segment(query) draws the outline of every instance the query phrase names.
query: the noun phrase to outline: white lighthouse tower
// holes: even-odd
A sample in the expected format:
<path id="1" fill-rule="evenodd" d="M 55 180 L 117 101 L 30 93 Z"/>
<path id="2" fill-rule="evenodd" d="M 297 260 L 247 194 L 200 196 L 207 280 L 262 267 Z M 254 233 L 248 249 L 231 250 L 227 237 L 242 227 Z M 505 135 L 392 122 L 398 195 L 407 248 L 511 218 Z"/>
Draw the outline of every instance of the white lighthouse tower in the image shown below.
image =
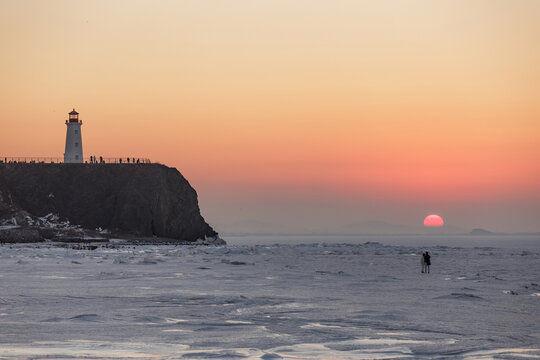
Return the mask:
<path id="1" fill-rule="evenodd" d="M 67 128 L 66 139 L 65 151 L 64 156 L 64 163 L 83 163 L 82 137 L 81 133 L 81 129 L 82 121 L 79 121 L 78 117 L 79 113 L 74 110 L 69 113 L 69 120 L 66 121 Z"/>

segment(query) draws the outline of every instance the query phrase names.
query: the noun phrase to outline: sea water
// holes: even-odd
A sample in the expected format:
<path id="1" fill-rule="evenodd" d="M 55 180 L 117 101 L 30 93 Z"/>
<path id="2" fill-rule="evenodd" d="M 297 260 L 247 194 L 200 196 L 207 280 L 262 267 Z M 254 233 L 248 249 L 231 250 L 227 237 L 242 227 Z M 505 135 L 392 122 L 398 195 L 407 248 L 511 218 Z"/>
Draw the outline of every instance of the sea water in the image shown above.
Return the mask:
<path id="1" fill-rule="evenodd" d="M 228 237 L 229 245 L 217 247 L 187 246 L 124 246 L 81 251 L 52 245 L 0 245 L 0 359 L 82 358 L 99 359 L 153 358 L 158 359 L 339 359 L 438 358 L 467 359 L 540 358 L 540 342 L 540 253 L 538 237 L 377 237 L 299 236 L 249 237 Z M 431 274 L 420 273 L 420 253 L 428 249 L 432 256 Z"/>
<path id="2" fill-rule="evenodd" d="M 412 246 L 428 248 L 431 246 L 445 246 L 471 248 L 480 247 L 519 248 L 540 251 L 540 234 L 508 235 L 503 234 L 491 235 L 463 235 L 459 234 L 457 235 L 228 235 L 224 237 L 228 244 L 237 245 L 251 245 L 286 244 L 290 245 L 297 244 L 329 243 L 362 244 L 368 242 L 375 242 L 387 245 Z"/>

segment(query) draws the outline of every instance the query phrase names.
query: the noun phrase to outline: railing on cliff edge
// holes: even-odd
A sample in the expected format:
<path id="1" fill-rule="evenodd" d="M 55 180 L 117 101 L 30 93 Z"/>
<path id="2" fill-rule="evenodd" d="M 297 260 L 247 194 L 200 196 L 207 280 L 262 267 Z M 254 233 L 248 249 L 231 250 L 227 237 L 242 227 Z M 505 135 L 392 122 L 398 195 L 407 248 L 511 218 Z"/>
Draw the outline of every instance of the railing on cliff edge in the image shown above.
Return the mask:
<path id="1" fill-rule="evenodd" d="M 126 157 L 95 157 L 91 156 L 93 157 L 84 158 L 82 163 L 91 164 L 125 164 L 129 165 L 134 164 L 151 164 L 152 162 L 149 158 Z M 0 157 L 0 164 L 19 163 L 28 163 L 45 164 L 47 163 L 52 164 L 56 163 L 63 164 L 64 162 L 62 157 Z"/>

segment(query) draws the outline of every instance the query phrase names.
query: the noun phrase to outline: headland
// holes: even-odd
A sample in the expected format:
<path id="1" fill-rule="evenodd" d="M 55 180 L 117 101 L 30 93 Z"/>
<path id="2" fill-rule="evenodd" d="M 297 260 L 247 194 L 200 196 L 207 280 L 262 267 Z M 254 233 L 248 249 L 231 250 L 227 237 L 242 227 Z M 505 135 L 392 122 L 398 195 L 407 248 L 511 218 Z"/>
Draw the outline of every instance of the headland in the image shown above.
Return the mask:
<path id="1" fill-rule="evenodd" d="M 59 241 L 107 241 L 112 238 L 124 238 L 135 242 L 170 243 L 220 242 L 217 232 L 202 218 L 199 207 L 197 193 L 177 169 L 158 164 L 117 164 L 91 163 L 75 164 L 53 163 L 12 163 L 0 163 L 0 242 L 35 242 L 48 240 Z"/>

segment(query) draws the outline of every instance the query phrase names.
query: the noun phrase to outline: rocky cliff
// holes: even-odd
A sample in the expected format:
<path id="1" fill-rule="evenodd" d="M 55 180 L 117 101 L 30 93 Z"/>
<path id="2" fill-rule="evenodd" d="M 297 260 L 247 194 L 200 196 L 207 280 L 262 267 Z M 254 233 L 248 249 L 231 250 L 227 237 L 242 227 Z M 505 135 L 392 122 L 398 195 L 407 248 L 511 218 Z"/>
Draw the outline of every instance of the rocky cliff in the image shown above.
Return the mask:
<path id="1" fill-rule="evenodd" d="M 214 237 L 218 234 L 206 223 L 200 213 L 196 192 L 187 181 L 176 169 L 157 164 L 11 164 L 0 164 L 0 219 L 5 219 L 22 212 L 34 217 L 42 217 L 51 213 L 87 229 L 107 229 L 114 233 L 127 234 L 144 237 L 154 236 L 189 241 L 207 237 Z"/>

